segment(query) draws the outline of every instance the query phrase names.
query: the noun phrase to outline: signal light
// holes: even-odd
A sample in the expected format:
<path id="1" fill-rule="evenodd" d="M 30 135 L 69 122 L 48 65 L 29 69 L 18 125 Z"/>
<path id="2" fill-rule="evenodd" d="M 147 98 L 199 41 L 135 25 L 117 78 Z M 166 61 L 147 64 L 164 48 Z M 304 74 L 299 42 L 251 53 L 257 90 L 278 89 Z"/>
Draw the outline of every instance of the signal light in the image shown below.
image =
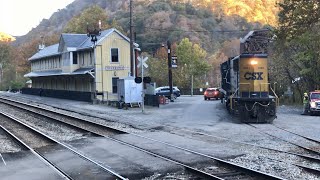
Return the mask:
<path id="1" fill-rule="evenodd" d="M 144 77 L 143 80 L 144 83 L 150 83 L 151 82 L 151 78 L 147 76 L 148 77 Z"/>
<path id="2" fill-rule="evenodd" d="M 150 83 L 151 82 L 151 78 L 147 76 L 148 77 L 143 77 L 143 79 L 140 77 L 136 77 L 135 79 L 135 83 L 139 84 L 143 82 L 146 83 Z"/>
<path id="3" fill-rule="evenodd" d="M 135 79 L 135 83 L 140 84 L 142 82 L 142 78 L 140 77 L 136 77 Z"/>

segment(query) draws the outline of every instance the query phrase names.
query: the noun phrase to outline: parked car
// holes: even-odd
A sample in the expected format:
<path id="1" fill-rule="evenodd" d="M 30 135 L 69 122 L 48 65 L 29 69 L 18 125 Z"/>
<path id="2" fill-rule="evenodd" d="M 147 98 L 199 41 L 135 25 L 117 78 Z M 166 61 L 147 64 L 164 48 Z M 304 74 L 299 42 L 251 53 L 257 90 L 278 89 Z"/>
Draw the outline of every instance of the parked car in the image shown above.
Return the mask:
<path id="1" fill-rule="evenodd" d="M 220 91 L 219 88 L 207 88 L 204 93 L 204 100 L 210 100 L 212 98 L 218 99 L 222 99 L 224 96 L 223 92 Z"/>
<path id="2" fill-rule="evenodd" d="M 158 95 L 162 95 L 170 99 L 171 98 L 170 95 L 170 88 L 169 86 L 165 86 L 163 87 L 159 87 L 155 89 L 155 94 Z M 181 95 L 180 90 L 179 91 L 178 87 L 174 86 L 176 87 L 173 87 L 173 98 L 175 99 Z"/>

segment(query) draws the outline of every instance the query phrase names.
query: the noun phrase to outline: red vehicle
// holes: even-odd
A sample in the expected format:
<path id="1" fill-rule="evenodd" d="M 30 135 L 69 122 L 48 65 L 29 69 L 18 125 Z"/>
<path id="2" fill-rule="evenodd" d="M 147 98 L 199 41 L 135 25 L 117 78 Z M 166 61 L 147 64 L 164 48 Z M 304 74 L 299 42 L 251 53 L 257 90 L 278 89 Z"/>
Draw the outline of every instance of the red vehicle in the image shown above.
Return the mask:
<path id="1" fill-rule="evenodd" d="M 319 90 L 315 90 L 317 91 L 310 92 L 309 97 L 309 102 L 307 106 L 307 109 L 311 115 L 318 113 L 320 113 L 320 92 Z"/>
<path id="2" fill-rule="evenodd" d="M 222 99 L 223 97 L 223 93 L 217 88 L 207 88 L 204 93 L 204 100 L 210 100 L 212 98 L 218 99 Z"/>

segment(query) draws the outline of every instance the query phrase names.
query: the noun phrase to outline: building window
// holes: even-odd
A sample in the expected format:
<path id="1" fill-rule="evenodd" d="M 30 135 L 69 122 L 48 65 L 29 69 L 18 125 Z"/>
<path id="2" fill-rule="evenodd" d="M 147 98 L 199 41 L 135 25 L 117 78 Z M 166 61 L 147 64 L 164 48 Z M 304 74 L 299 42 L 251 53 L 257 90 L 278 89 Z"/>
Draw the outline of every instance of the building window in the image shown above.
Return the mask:
<path id="1" fill-rule="evenodd" d="M 73 56 L 73 64 L 78 64 L 77 57 L 77 52 L 72 52 Z"/>
<path id="2" fill-rule="evenodd" d="M 90 65 L 94 65 L 93 64 L 92 51 L 89 52 L 90 60 Z"/>
<path id="3" fill-rule="evenodd" d="M 119 62 L 119 59 L 118 48 L 111 48 L 111 62 Z"/>
<path id="4" fill-rule="evenodd" d="M 82 57 L 82 65 L 84 65 L 85 60 L 83 59 L 85 59 L 84 55 L 85 57 L 84 52 L 81 53 Z"/>
<path id="5" fill-rule="evenodd" d="M 114 78 L 112 78 L 112 93 L 117 93 L 117 80 L 120 78 L 116 77 Z"/>

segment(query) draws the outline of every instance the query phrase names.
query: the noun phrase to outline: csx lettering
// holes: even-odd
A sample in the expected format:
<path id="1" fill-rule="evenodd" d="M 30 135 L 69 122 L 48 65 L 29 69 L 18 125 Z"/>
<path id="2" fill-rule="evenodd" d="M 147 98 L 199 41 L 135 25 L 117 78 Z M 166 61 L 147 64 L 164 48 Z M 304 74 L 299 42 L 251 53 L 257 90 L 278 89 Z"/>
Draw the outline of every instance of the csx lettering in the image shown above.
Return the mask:
<path id="1" fill-rule="evenodd" d="M 263 72 L 247 72 L 244 74 L 244 78 L 247 80 L 263 80 L 262 76 Z"/>

